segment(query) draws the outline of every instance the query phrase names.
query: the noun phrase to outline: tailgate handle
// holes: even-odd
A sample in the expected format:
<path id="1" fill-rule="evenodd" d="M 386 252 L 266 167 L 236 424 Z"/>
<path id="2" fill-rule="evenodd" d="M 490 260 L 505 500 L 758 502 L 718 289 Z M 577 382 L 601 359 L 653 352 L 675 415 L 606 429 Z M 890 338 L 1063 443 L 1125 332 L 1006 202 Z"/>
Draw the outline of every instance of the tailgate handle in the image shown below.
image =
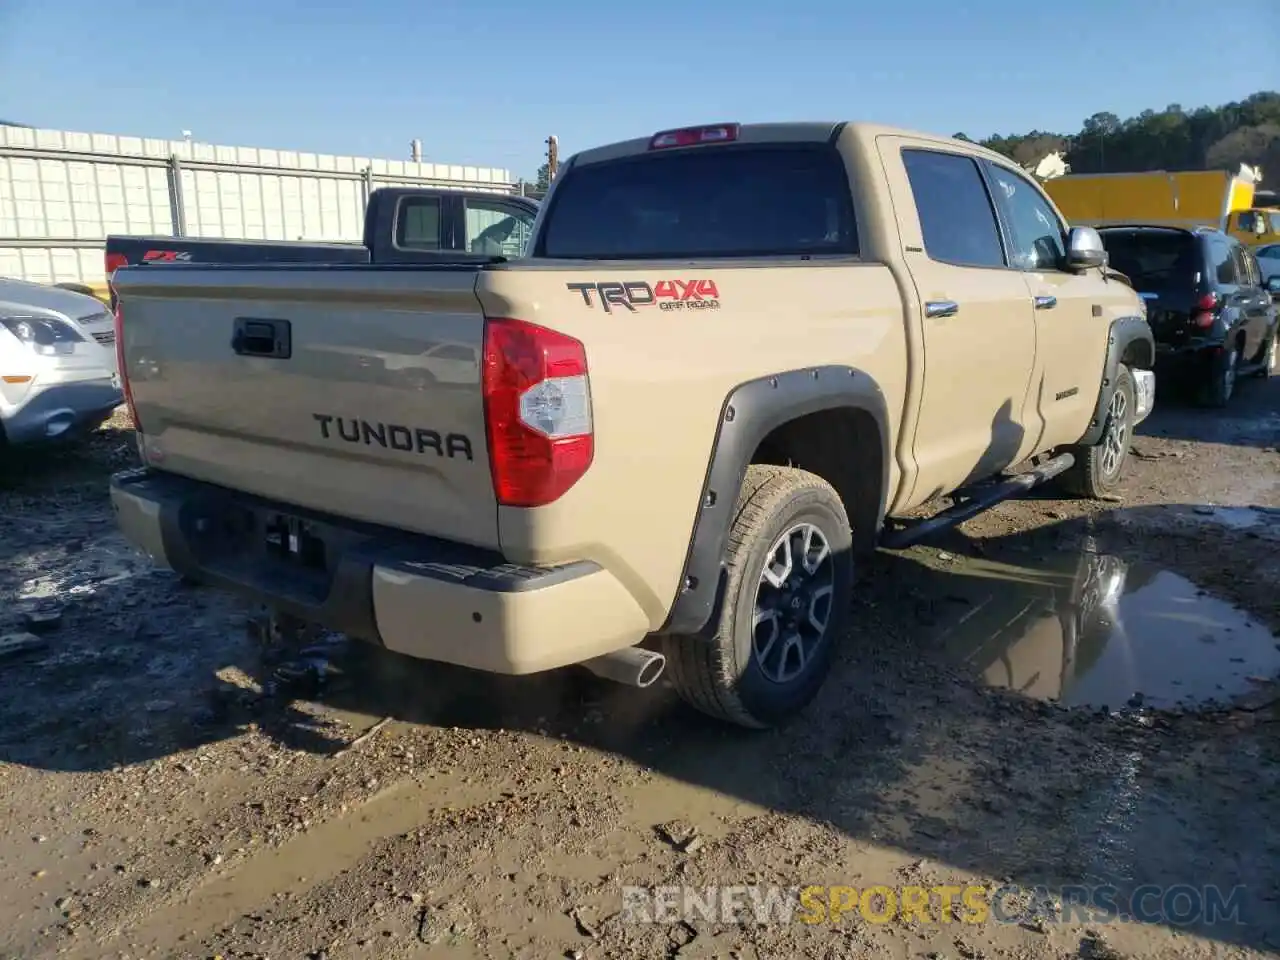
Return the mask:
<path id="1" fill-rule="evenodd" d="M 291 331 L 290 322 L 285 320 L 238 317 L 234 322 L 232 349 L 237 355 L 286 359 L 291 356 Z"/>

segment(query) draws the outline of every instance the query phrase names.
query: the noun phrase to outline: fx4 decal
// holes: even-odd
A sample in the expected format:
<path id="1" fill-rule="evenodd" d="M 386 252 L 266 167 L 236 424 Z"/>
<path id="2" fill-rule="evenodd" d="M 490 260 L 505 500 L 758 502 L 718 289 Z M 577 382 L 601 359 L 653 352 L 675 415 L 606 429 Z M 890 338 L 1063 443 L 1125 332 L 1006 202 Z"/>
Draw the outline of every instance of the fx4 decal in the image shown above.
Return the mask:
<path id="1" fill-rule="evenodd" d="M 143 262 L 189 262 L 192 258 L 191 252 L 185 251 L 170 251 L 153 250 L 145 252 L 142 258 Z"/>
<path id="2" fill-rule="evenodd" d="M 717 309 L 721 306 L 715 281 L 706 279 L 672 280 L 659 280 L 655 285 L 645 281 L 572 282 L 565 284 L 569 290 L 580 294 L 586 307 L 594 307 L 598 304 L 606 313 L 612 313 L 615 307 L 634 312 L 640 307 L 655 306 L 662 310 Z"/>

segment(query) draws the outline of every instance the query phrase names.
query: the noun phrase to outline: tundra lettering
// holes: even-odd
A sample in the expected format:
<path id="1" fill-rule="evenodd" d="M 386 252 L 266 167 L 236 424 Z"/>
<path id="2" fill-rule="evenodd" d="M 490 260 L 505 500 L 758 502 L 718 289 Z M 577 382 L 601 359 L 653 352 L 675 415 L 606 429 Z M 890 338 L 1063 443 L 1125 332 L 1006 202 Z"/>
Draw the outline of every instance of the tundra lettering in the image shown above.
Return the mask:
<path id="1" fill-rule="evenodd" d="M 409 452 L 425 453 L 429 450 L 440 456 L 451 458 L 464 457 L 469 461 L 474 460 L 471 442 L 466 435 L 451 433 L 442 436 L 436 431 L 423 428 L 412 428 L 401 425 L 372 422 L 356 418 L 349 419 L 338 416 L 317 413 L 312 416 L 319 423 L 322 439 L 334 439 L 330 425 L 336 423 L 337 437 L 351 443 L 360 443 Z"/>

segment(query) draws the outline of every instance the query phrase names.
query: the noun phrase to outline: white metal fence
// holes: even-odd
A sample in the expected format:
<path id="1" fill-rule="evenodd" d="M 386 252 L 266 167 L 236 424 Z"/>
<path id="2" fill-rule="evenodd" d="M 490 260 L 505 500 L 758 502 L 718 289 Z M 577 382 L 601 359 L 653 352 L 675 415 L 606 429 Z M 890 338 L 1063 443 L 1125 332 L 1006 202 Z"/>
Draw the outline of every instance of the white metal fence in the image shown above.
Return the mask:
<path id="1" fill-rule="evenodd" d="M 380 186 L 428 186 L 510 193 L 518 190 L 509 170 L 379 159 L 0 126 L 0 275 L 47 283 L 103 283 L 103 241 L 108 234 L 169 235 L 237 239 L 360 241 L 368 193 Z"/>

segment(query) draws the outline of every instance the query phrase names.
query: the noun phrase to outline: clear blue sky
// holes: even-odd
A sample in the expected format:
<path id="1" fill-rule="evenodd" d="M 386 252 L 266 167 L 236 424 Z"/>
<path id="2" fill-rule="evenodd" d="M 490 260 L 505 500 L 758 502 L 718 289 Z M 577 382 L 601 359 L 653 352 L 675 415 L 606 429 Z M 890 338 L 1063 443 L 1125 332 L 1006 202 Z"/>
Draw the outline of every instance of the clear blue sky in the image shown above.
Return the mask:
<path id="1" fill-rule="evenodd" d="M 406 158 L 410 139 L 421 138 L 427 160 L 506 167 L 518 176 L 535 174 L 548 133 L 559 136 L 562 157 L 584 147 L 688 123 L 777 119 L 869 119 L 946 134 L 961 130 L 974 137 L 1039 129 L 1074 131 L 1086 116 L 1104 109 L 1126 117 L 1148 107 L 1214 105 L 1280 85 L 1280 2 L 1246 3 L 1247 14 L 1204 0 L 883 0 L 791 0 L 688 0 L 516 2 L 500 0 L 0 0 L 0 118 L 41 127 L 174 138 L 187 128 L 202 142 Z M 1244 54 L 1244 38 L 1258 40 L 1258 57 Z"/>

